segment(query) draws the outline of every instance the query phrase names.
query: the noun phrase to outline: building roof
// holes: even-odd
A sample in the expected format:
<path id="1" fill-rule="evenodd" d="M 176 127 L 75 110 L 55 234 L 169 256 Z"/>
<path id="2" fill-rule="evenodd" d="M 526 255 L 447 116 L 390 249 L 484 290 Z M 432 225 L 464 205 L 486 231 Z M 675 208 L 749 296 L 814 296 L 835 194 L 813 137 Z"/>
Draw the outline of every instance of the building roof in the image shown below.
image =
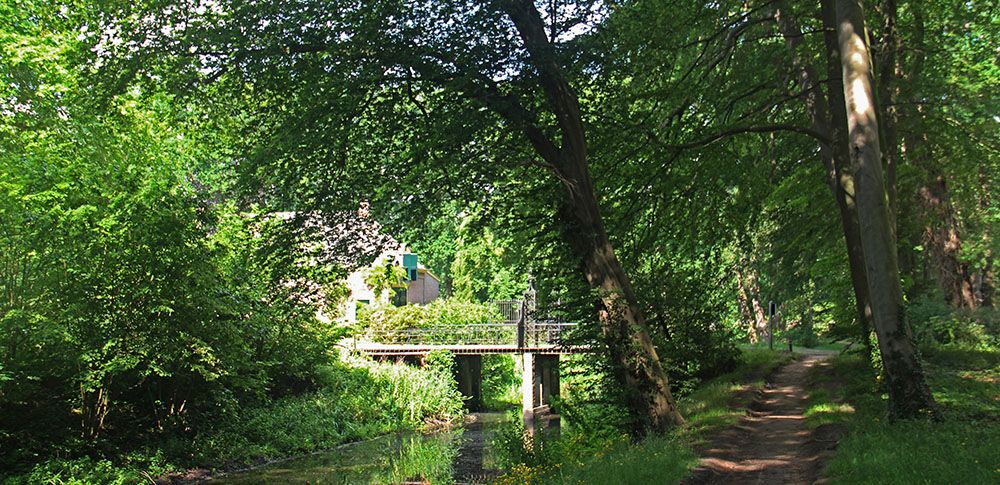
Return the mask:
<path id="1" fill-rule="evenodd" d="M 383 231 L 381 224 L 373 220 L 364 205 L 358 211 L 302 212 L 273 212 L 276 217 L 292 222 L 303 232 L 304 239 L 321 243 L 323 247 L 320 256 L 323 262 L 332 262 L 350 269 L 356 269 L 369 265 L 385 252 L 404 248 L 397 240 Z"/>

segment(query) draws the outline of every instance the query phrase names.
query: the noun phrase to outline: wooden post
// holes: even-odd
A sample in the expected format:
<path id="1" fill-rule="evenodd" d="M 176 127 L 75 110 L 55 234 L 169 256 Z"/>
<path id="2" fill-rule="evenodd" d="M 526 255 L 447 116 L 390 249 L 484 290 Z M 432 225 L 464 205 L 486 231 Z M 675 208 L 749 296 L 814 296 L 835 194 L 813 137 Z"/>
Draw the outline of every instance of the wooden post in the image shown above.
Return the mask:
<path id="1" fill-rule="evenodd" d="M 774 320 L 776 311 L 776 305 L 773 300 L 769 301 L 768 310 L 768 333 L 769 349 L 773 351 L 774 350 L 773 341 L 775 324 Z"/>

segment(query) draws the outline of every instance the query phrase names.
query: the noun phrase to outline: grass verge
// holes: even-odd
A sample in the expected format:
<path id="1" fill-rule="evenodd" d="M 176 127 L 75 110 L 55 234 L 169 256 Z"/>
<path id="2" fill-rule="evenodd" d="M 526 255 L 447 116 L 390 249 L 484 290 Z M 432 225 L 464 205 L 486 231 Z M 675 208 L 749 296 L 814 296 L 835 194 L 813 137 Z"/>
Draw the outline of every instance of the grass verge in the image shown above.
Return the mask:
<path id="1" fill-rule="evenodd" d="M 833 483 L 919 484 L 926 483 L 1000 483 L 1000 352 L 938 347 L 925 350 L 926 370 L 932 390 L 945 418 L 943 422 L 909 421 L 889 423 L 885 420 L 886 396 L 877 391 L 877 380 L 860 356 L 850 354 L 831 359 L 832 372 L 814 376 L 822 388 L 811 395 L 806 414 L 808 425 L 841 424 L 848 426 L 849 433 L 840 443 L 825 472 Z"/>
<path id="2" fill-rule="evenodd" d="M 763 389 L 765 377 L 772 373 L 775 369 L 792 360 L 792 355 L 786 352 L 774 352 L 760 348 L 743 349 L 743 363 L 735 370 L 711 380 L 700 386 L 690 395 L 678 400 L 678 406 L 687 423 L 677 433 L 691 443 L 697 444 L 706 436 L 719 430 L 736 424 L 746 413 L 745 405 L 751 401 L 755 392 Z"/>

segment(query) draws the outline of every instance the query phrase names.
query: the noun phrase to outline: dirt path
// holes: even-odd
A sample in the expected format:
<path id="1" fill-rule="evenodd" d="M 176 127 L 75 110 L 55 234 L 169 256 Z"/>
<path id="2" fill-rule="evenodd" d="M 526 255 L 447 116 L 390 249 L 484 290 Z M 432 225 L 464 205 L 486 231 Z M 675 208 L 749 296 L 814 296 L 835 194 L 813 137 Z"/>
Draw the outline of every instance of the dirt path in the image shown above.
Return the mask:
<path id="1" fill-rule="evenodd" d="M 804 388 L 810 368 L 824 365 L 829 352 L 811 351 L 801 355 L 799 359 L 784 366 L 771 376 L 765 390 L 749 405 L 748 414 L 738 425 L 711 438 L 701 451 L 701 462 L 685 484 L 812 484 L 819 478 L 823 465 L 836 438 L 827 436 L 829 430 L 811 430 L 805 425 L 804 415 L 807 393 Z"/>

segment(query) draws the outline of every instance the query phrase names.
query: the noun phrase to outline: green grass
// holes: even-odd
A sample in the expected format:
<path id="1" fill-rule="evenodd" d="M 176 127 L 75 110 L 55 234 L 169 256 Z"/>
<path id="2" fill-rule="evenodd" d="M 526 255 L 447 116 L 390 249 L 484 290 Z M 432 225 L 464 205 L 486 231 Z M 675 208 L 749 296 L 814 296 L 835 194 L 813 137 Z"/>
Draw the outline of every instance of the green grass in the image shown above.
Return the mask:
<path id="1" fill-rule="evenodd" d="M 823 425 L 842 423 L 848 421 L 855 412 L 855 408 L 850 404 L 836 401 L 834 394 L 829 391 L 821 390 L 817 390 L 810 393 L 804 415 L 806 419 L 806 425 L 811 428 L 816 428 Z"/>
<path id="2" fill-rule="evenodd" d="M 855 417 L 856 407 L 846 399 L 846 395 L 861 396 L 872 393 L 874 383 L 873 375 L 857 354 L 847 354 L 835 357 L 813 368 L 807 386 L 809 390 L 804 413 L 806 425 L 812 429 L 823 425 L 838 424 L 846 425 Z"/>
<path id="3" fill-rule="evenodd" d="M 652 437 L 635 444 L 631 444 L 625 441 L 618 441 L 593 455 L 587 460 L 564 463 L 545 476 L 543 482 L 548 483 L 575 484 L 635 484 L 668 483 L 679 481 L 697 461 L 694 451 L 684 443 L 673 437 Z"/>
<path id="4" fill-rule="evenodd" d="M 760 348 L 749 348 L 743 350 L 743 363 L 735 370 L 707 382 L 698 388 L 690 395 L 678 400 L 679 409 L 686 420 L 686 425 L 678 431 L 680 435 L 695 443 L 705 436 L 726 427 L 736 424 L 745 413 L 743 406 L 733 406 L 733 402 L 740 393 L 748 394 L 746 401 L 750 400 L 749 394 L 764 387 L 764 378 L 778 367 L 790 361 L 793 356 L 784 352 L 774 352 Z"/>
<path id="5" fill-rule="evenodd" d="M 833 341 L 835 342 L 824 343 L 810 347 L 813 349 L 818 350 L 826 350 L 843 351 L 848 348 L 850 344 L 842 341 Z"/>
<path id="6" fill-rule="evenodd" d="M 745 414 L 745 405 L 752 397 L 754 391 L 763 387 L 763 379 L 776 368 L 792 359 L 790 354 L 757 348 L 744 349 L 743 363 L 734 371 L 711 380 L 698 387 L 693 393 L 679 400 L 678 405 L 686 421 L 685 425 L 669 435 L 650 437 L 634 444 L 623 436 L 590 437 L 578 434 L 567 436 L 553 442 L 541 442 L 545 451 L 526 457 L 497 482 L 503 484 L 544 483 L 572 484 L 589 483 L 639 484 L 658 483 L 676 483 L 685 477 L 698 460 L 693 447 L 711 433 L 734 424 Z"/>
<path id="7" fill-rule="evenodd" d="M 924 483 L 1000 483 L 1000 352 L 976 351 L 957 348 L 934 348 L 925 352 L 928 380 L 945 419 L 941 422 L 911 421 L 889 423 L 885 421 L 886 397 L 877 393 L 875 379 L 857 355 L 844 355 L 831 360 L 832 372 L 826 373 L 838 380 L 825 391 L 813 393 L 807 413 L 808 424 L 844 423 L 849 429 L 849 434 L 840 443 L 826 471 L 833 483 L 919 484 Z"/>

